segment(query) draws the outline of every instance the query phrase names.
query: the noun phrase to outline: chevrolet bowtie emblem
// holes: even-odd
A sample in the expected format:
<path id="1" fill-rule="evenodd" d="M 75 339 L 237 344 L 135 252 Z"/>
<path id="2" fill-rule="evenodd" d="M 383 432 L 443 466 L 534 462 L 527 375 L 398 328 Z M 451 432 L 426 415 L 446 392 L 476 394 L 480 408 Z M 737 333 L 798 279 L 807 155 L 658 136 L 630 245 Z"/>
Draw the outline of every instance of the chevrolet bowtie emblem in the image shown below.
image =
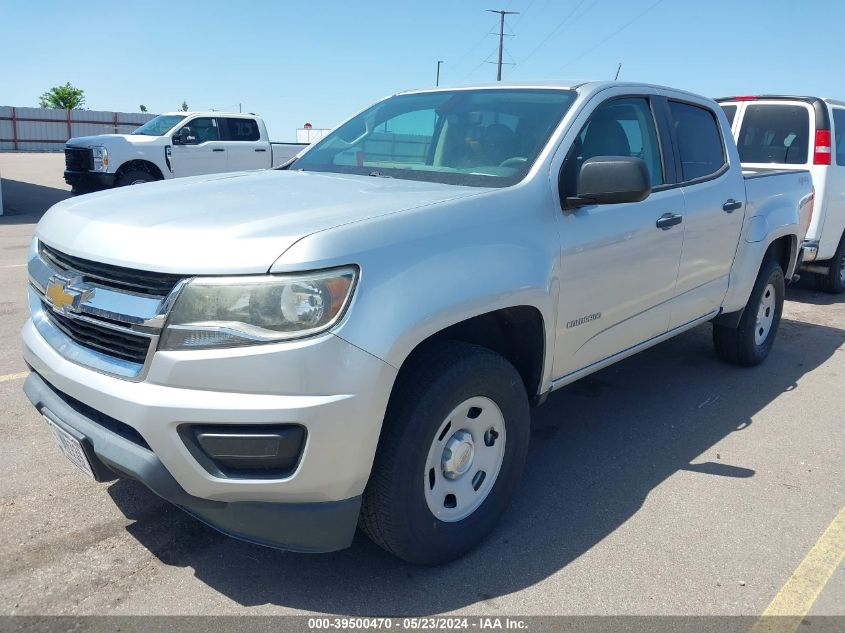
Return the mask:
<path id="1" fill-rule="evenodd" d="M 70 312 L 79 313 L 82 303 L 91 299 L 94 295 L 95 290 L 84 285 L 81 277 L 72 278 L 70 279 L 54 276 L 48 282 L 46 289 L 46 296 L 49 300 L 53 309 L 58 312 Z"/>

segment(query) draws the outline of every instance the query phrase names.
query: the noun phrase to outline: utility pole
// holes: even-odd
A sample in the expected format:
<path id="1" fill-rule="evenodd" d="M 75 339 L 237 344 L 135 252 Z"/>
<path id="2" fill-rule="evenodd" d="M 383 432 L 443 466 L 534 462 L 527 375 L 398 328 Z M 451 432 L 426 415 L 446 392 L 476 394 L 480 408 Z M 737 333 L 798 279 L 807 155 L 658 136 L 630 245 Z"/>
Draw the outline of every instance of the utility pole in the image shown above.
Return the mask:
<path id="1" fill-rule="evenodd" d="M 498 14 L 500 15 L 499 47 L 498 52 L 497 77 L 497 81 L 501 81 L 502 75 L 503 53 L 504 32 L 505 16 L 518 14 L 520 12 L 501 10 L 488 10 L 486 11 Z"/>
<path id="2" fill-rule="evenodd" d="M 440 68 L 441 64 L 444 63 L 443 60 L 438 60 L 437 63 L 436 83 L 436 87 L 439 86 Z"/>
<path id="3" fill-rule="evenodd" d="M 242 113 L 242 104 L 240 103 L 238 104 L 239 108 L 239 113 Z"/>

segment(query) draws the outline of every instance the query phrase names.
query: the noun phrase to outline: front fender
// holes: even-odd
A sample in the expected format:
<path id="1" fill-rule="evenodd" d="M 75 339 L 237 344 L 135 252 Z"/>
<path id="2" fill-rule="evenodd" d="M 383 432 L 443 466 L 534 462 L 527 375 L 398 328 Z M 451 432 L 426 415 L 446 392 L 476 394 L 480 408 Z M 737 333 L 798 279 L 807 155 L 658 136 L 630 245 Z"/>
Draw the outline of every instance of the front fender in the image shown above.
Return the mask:
<path id="1" fill-rule="evenodd" d="M 361 276 L 348 312 L 334 333 L 398 369 L 422 341 L 452 325 L 495 310 L 519 306 L 535 307 L 540 313 L 545 327 L 544 385 L 551 370 L 559 277 L 560 247 L 556 218 L 548 189 L 517 186 L 337 227 L 305 238 L 286 252 L 273 268 L 278 270 L 309 269 L 352 263 L 360 266 Z"/>

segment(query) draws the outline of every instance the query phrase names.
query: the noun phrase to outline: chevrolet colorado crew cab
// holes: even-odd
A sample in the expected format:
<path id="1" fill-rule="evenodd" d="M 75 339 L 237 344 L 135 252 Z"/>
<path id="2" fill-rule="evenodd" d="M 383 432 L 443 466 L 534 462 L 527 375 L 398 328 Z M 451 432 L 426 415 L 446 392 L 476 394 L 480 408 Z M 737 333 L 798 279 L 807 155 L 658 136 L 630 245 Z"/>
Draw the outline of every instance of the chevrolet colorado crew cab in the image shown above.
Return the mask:
<path id="1" fill-rule="evenodd" d="M 65 145 L 65 181 L 78 193 L 181 177 L 279 167 L 307 145 L 290 143 L 270 143 L 264 119 L 252 114 L 216 112 L 176 112 L 159 115 L 129 134 L 110 134 L 72 138 Z"/>
<path id="2" fill-rule="evenodd" d="M 552 83 L 424 90 L 396 94 L 353 116 L 283 169 L 190 178 L 68 199 L 51 208 L 37 226 L 28 259 L 30 318 L 23 330 L 24 356 L 32 371 L 23 388 L 72 462 L 99 481 L 128 476 L 226 535 L 304 553 L 349 547 L 357 525 L 379 545 L 407 561 L 432 565 L 460 557 L 489 533 L 515 491 L 528 449 L 530 408 L 567 383 L 710 320 L 717 355 L 746 367 L 763 361 L 774 345 L 784 298 L 784 283 L 794 275 L 814 196 L 807 171 L 743 171 L 726 117 L 715 101 L 677 90 L 633 83 Z"/>
<path id="3" fill-rule="evenodd" d="M 771 167 L 808 169 L 811 173 L 815 190 L 814 212 L 803 246 L 804 256 L 802 270 L 813 274 L 822 290 L 834 294 L 845 293 L 845 101 L 807 96 L 760 95 L 717 99 L 731 122 L 742 164 L 750 168 Z"/>

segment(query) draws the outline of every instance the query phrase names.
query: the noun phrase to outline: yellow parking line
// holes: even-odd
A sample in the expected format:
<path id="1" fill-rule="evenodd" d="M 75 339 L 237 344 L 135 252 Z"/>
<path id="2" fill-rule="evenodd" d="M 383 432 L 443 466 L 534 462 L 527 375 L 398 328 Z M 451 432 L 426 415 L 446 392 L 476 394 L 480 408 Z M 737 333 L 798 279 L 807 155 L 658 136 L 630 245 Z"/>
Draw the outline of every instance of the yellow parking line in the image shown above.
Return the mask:
<path id="1" fill-rule="evenodd" d="M 843 507 L 774 598 L 752 629 L 752 633 L 794 633 L 799 627 L 803 618 L 808 612 L 845 556 L 845 507 Z"/>
<path id="2" fill-rule="evenodd" d="M 0 375 L 0 383 L 10 381 L 26 378 L 31 372 L 25 371 L 22 372 L 4 375 Z"/>

